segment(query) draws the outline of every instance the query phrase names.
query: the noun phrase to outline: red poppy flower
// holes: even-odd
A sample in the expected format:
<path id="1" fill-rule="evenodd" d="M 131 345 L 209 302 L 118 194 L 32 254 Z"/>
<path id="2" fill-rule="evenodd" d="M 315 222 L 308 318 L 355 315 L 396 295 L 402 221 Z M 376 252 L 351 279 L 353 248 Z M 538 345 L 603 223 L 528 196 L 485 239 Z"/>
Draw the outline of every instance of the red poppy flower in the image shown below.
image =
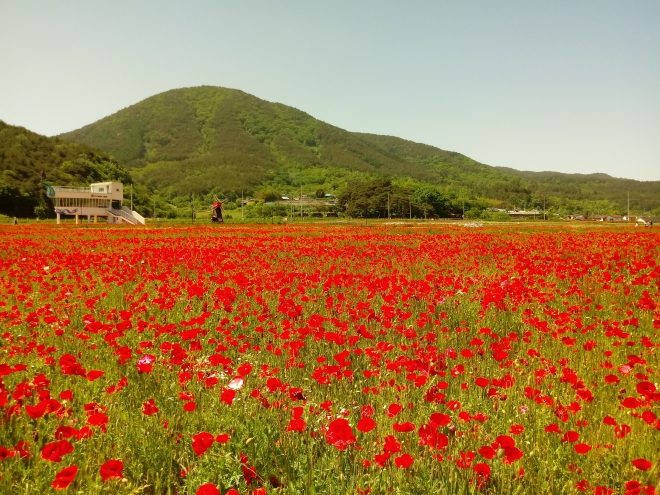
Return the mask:
<path id="1" fill-rule="evenodd" d="M 295 419 L 291 419 L 287 427 L 287 431 L 294 431 L 301 432 L 305 430 L 306 428 L 306 423 L 303 419 L 297 418 L 293 418 Z"/>
<path id="2" fill-rule="evenodd" d="M 482 446 L 477 452 L 483 457 L 490 460 L 492 459 L 496 456 L 497 452 L 496 450 L 489 446 Z"/>
<path id="3" fill-rule="evenodd" d="M 376 454 L 374 457 L 374 461 L 379 467 L 384 468 L 391 455 L 389 452 L 385 452 L 381 454 Z"/>
<path id="4" fill-rule="evenodd" d="M 416 429 L 415 425 L 413 423 L 409 422 L 405 422 L 403 423 L 395 423 L 393 426 L 394 431 L 399 432 L 406 432 L 415 431 Z"/>
<path id="5" fill-rule="evenodd" d="M 218 434 L 215 439 L 217 443 L 224 444 L 228 442 L 230 438 L 228 434 Z"/>
<path id="6" fill-rule="evenodd" d="M 244 363 L 239 366 L 237 370 L 239 374 L 240 375 L 244 377 L 250 374 L 253 368 L 253 366 L 249 363 Z"/>
<path id="7" fill-rule="evenodd" d="M 574 431 L 567 431 L 563 436 L 561 440 L 563 442 L 568 442 L 572 443 L 576 442 L 579 438 L 580 436 L 578 432 Z"/>
<path id="8" fill-rule="evenodd" d="M 395 458 L 395 463 L 398 468 L 406 469 L 410 467 L 414 461 L 414 457 L 413 457 L 406 453 L 399 456 Z"/>
<path id="9" fill-rule="evenodd" d="M 524 432 L 525 429 L 523 425 L 517 424 L 515 424 L 510 427 L 509 432 L 514 435 L 518 435 Z"/>
<path id="10" fill-rule="evenodd" d="M 590 445 L 582 443 L 574 445 L 574 449 L 578 454 L 582 454 L 583 455 L 589 452 L 592 448 Z"/>
<path id="11" fill-rule="evenodd" d="M 400 452 L 401 448 L 401 444 L 397 441 L 395 437 L 391 435 L 389 435 L 385 437 L 384 442 L 384 450 L 387 452 L 393 453 Z"/>
<path id="12" fill-rule="evenodd" d="M 57 473 L 55 479 L 51 484 L 55 490 L 66 489 L 75 479 L 76 475 L 78 471 L 78 466 L 74 465 L 63 469 Z"/>
<path id="13" fill-rule="evenodd" d="M 481 377 L 479 377 L 475 379 L 475 384 L 480 387 L 483 388 L 487 387 L 489 384 L 490 383 L 488 379 Z"/>
<path id="14" fill-rule="evenodd" d="M 518 460 L 524 456 L 523 452 L 517 448 L 514 447 L 504 448 L 504 456 L 502 460 L 504 464 L 510 464 Z"/>
<path id="15" fill-rule="evenodd" d="M 235 390 L 226 388 L 222 392 L 220 400 L 225 403 L 229 406 L 231 406 L 236 395 L 236 391 Z"/>
<path id="16" fill-rule="evenodd" d="M 104 482 L 113 479 L 123 479 L 123 462 L 118 459 L 115 460 L 109 460 L 102 464 L 100 468 L 100 475 Z"/>
<path id="17" fill-rule="evenodd" d="M 614 432 L 615 436 L 619 439 L 623 439 L 624 438 L 631 432 L 631 428 L 629 425 L 623 424 L 617 424 L 614 428 Z"/>
<path id="18" fill-rule="evenodd" d="M 656 391 L 656 388 L 654 384 L 647 381 L 643 381 L 636 384 L 636 389 L 639 394 L 648 398 L 652 397 Z"/>
<path id="19" fill-rule="evenodd" d="M 607 375 L 604 378 L 605 383 L 609 384 L 618 383 L 620 382 L 620 378 L 619 380 L 618 376 L 611 374 Z"/>
<path id="20" fill-rule="evenodd" d="M 87 374 L 87 380 L 90 381 L 94 381 L 96 380 L 105 374 L 105 372 L 104 371 L 96 370 L 90 370 Z"/>
<path id="21" fill-rule="evenodd" d="M 196 402 L 192 401 L 185 403 L 183 407 L 184 411 L 188 412 L 192 412 L 196 410 L 197 406 Z"/>
<path id="22" fill-rule="evenodd" d="M 58 440 L 74 437 L 78 434 L 78 430 L 76 428 L 68 426 L 59 426 L 55 432 L 55 438 Z"/>
<path id="23" fill-rule="evenodd" d="M 449 425 L 451 422 L 451 418 L 449 415 L 440 413 L 433 413 L 430 417 L 430 422 L 439 427 Z"/>
<path id="24" fill-rule="evenodd" d="M 143 403 L 143 408 L 142 410 L 143 414 L 148 415 L 153 415 L 159 412 L 159 408 L 155 405 L 155 402 L 153 398 L 150 398 L 147 402 Z"/>
<path id="25" fill-rule="evenodd" d="M 361 416 L 362 418 L 369 417 L 373 416 L 375 412 L 372 406 L 368 404 L 363 406 L 362 405 L 360 412 L 361 412 Z"/>
<path id="26" fill-rule="evenodd" d="M 213 444 L 216 438 L 211 434 L 207 432 L 202 432 L 192 436 L 192 447 L 196 454 L 196 455 L 200 456 L 204 454 Z"/>
<path id="27" fill-rule="evenodd" d="M 617 425 L 617 423 L 616 419 L 610 416 L 607 416 L 603 418 L 603 422 L 604 424 L 613 426 Z"/>
<path id="28" fill-rule="evenodd" d="M 510 448 L 514 448 L 515 446 L 515 440 L 511 437 L 507 435 L 501 435 L 496 437 L 493 447 L 498 447 L 503 449 Z"/>
<path id="29" fill-rule="evenodd" d="M 545 427 L 544 431 L 550 433 L 556 433 L 561 434 L 562 432 L 558 425 L 553 423 Z"/>
<path id="30" fill-rule="evenodd" d="M 221 495 L 221 493 L 219 489 L 212 483 L 206 483 L 208 484 L 201 485 L 197 490 L 195 495 Z"/>
<path id="31" fill-rule="evenodd" d="M 108 424 L 109 420 L 108 416 L 102 412 L 97 412 L 89 416 L 87 420 L 87 424 L 99 427 L 105 433 L 107 432 L 106 425 Z"/>
<path id="32" fill-rule="evenodd" d="M 387 416 L 391 418 L 395 417 L 403 408 L 400 404 L 392 403 L 388 408 L 386 412 Z"/>
<path id="33" fill-rule="evenodd" d="M 491 469 L 489 465 L 484 463 L 479 463 L 474 465 L 473 469 L 478 478 L 479 478 L 484 482 L 488 481 L 491 473 Z"/>
<path id="34" fill-rule="evenodd" d="M 374 429 L 377 425 L 375 421 L 370 417 L 369 418 L 368 416 L 363 418 L 358 421 L 356 426 L 359 431 L 366 433 Z"/>
<path id="35" fill-rule="evenodd" d="M 66 440 L 62 440 L 54 442 L 45 445 L 41 452 L 41 457 L 46 460 L 53 462 L 61 462 L 63 456 L 74 451 L 73 445 Z"/>
<path id="36" fill-rule="evenodd" d="M 642 404 L 640 400 L 636 398 L 632 397 L 626 397 L 621 403 L 625 408 L 628 408 L 632 409 L 637 408 Z"/>
<path id="37" fill-rule="evenodd" d="M 0 461 L 2 461 L 10 457 L 14 457 L 15 453 L 12 451 L 3 446 L 0 446 Z"/>
<path id="38" fill-rule="evenodd" d="M 645 471 L 649 470 L 652 466 L 651 462 L 645 459 L 641 458 L 632 461 L 632 463 L 636 468 L 640 470 Z"/>
<path id="39" fill-rule="evenodd" d="M 325 434 L 326 441 L 340 450 L 345 450 L 346 447 L 356 442 L 356 438 L 354 435 L 351 427 L 347 420 L 342 418 L 337 418 L 328 425 L 328 428 Z"/>
<path id="40" fill-rule="evenodd" d="M 64 390 L 66 391 L 62 391 L 59 395 L 60 400 L 73 401 L 73 391 L 69 390 Z"/>

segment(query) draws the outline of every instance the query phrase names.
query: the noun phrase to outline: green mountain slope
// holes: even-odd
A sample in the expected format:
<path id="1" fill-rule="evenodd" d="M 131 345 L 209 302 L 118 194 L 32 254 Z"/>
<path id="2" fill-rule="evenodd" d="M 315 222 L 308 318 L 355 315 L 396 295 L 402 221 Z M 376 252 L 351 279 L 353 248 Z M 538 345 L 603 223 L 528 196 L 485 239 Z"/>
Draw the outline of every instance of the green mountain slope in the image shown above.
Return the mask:
<path id="1" fill-rule="evenodd" d="M 46 175 L 46 180 L 52 184 L 73 185 L 82 185 L 96 181 L 119 180 L 125 183 L 131 182 L 130 176 L 125 169 L 105 153 L 94 149 L 86 145 L 65 141 L 36 134 L 21 127 L 12 126 L 0 121 L 0 213 L 11 216 L 28 217 L 35 216 L 35 207 L 41 205 L 50 206 L 50 202 L 46 196 L 40 182 L 43 171 Z M 45 210 L 51 212 L 52 208 Z"/>
<path id="2" fill-rule="evenodd" d="M 294 195 L 302 185 L 307 194 L 319 188 L 337 194 L 353 179 L 387 177 L 411 187 L 424 183 L 438 186 L 450 197 L 471 200 L 479 209 L 486 206 L 519 207 L 541 206 L 544 198 L 556 207 L 557 211 L 619 211 L 626 207 L 627 191 L 631 193 L 634 209 L 648 210 L 660 207 L 660 182 L 643 182 L 613 178 L 603 174 L 584 176 L 569 174 L 524 172 L 482 164 L 460 154 L 394 137 L 349 132 L 318 120 L 295 108 L 262 100 L 238 90 L 208 86 L 172 90 L 151 97 L 80 129 L 61 135 L 62 139 L 83 143 L 105 151 L 127 166 L 134 178 L 170 199 L 197 194 L 216 193 L 234 197 L 242 191 L 249 193 L 262 188 L 272 188 L 283 194 Z"/>
<path id="3" fill-rule="evenodd" d="M 548 171 L 542 172 L 521 171 L 505 167 L 494 167 L 498 170 L 508 175 L 518 177 L 529 183 L 529 188 L 549 197 L 557 197 L 575 200 L 609 200 L 626 207 L 630 196 L 631 207 L 642 211 L 656 209 L 660 204 L 660 181 L 638 181 L 630 179 L 615 178 L 604 173 L 586 174 L 568 174 Z"/>
<path id="4" fill-rule="evenodd" d="M 167 189 L 177 195 L 214 191 L 221 192 L 252 190 L 268 182 L 284 190 L 304 184 L 328 182 L 328 190 L 336 189 L 350 177 L 386 176 L 442 185 L 457 183 L 468 186 L 479 183 L 491 197 L 504 199 L 512 194 L 527 194 L 522 181 L 459 154 L 393 137 L 348 132 L 318 120 L 299 110 L 280 104 L 267 102 L 237 90 L 214 87 L 197 87 L 173 90 L 154 96 L 83 128 L 61 135 L 63 139 L 80 142 L 105 150 L 130 168 L 135 177 L 158 189 Z"/>

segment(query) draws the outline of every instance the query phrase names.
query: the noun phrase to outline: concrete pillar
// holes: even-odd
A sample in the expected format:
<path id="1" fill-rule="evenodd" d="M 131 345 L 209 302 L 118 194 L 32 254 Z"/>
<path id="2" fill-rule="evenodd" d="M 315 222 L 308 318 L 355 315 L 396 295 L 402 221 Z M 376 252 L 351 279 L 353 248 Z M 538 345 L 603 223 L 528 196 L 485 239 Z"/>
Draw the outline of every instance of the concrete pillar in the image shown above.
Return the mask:
<path id="1" fill-rule="evenodd" d="M 59 226 L 60 222 L 60 214 L 58 213 L 56 214 L 57 218 L 57 223 Z"/>
<path id="2" fill-rule="evenodd" d="M 87 217 L 87 223 L 90 224 L 91 222 L 91 215 L 88 214 Z"/>
<path id="3" fill-rule="evenodd" d="M 77 226 L 79 223 L 79 216 L 77 213 L 75 216 L 75 222 Z"/>
<path id="4" fill-rule="evenodd" d="M 94 223 L 96 224 L 98 221 L 98 215 L 94 215 Z"/>

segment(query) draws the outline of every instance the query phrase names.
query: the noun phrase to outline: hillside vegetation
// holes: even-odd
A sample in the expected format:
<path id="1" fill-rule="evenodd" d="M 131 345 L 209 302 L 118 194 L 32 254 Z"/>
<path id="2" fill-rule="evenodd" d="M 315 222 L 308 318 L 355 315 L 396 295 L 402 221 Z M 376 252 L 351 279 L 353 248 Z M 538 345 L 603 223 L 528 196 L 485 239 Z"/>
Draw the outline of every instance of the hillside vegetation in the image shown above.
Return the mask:
<path id="1" fill-rule="evenodd" d="M 311 195 L 321 191 L 341 199 L 341 210 L 369 216 L 384 216 L 387 211 L 386 197 L 397 202 L 397 215 L 402 215 L 407 202 L 409 216 L 445 215 L 489 218 L 486 210 L 546 207 L 551 215 L 625 213 L 630 192 L 632 213 L 652 211 L 660 215 L 660 182 L 645 182 L 614 178 L 604 174 L 581 175 L 550 172 L 525 172 L 503 167 L 491 167 L 457 153 L 394 137 L 351 132 L 332 126 L 294 108 L 281 104 L 267 102 L 238 90 L 207 86 L 172 90 L 154 96 L 82 128 L 54 138 L 43 137 L 19 127 L 0 124 L 0 213 L 31 217 L 49 205 L 38 184 L 43 170 L 51 183 L 74 185 L 115 178 L 125 183 L 135 181 L 134 204 L 142 215 L 177 216 L 190 215 L 191 198 L 198 208 L 206 209 L 216 195 L 235 200 L 243 196 L 269 197 Z M 430 187 L 443 198 L 441 202 L 427 203 Z"/>
<path id="2" fill-rule="evenodd" d="M 0 121 L 0 213 L 11 216 L 32 217 L 36 215 L 45 216 L 52 210 L 51 205 L 40 182 L 43 171 L 49 183 L 76 186 L 98 181 L 115 180 L 130 183 L 132 178 L 125 169 L 105 153 L 94 149 L 86 145 L 43 136 L 21 127 L 12 126 Z"/>
<path id="3" fill-rule="evenodd" d="M 215 87 L 197 87 L 169 91 L 152 97 L 78 130 L 61 135 L 63 139 L 85 143 L 106 151 L 128 166 L 135 177 L 158 189 L 164 189 L 176 195 L 217 192 L 225 194 L 242 190 L 251 191 L 267 184 L 288 193 L 301 185 L 324 185 L 328 191 L 338 192 L 350 179 L 373 177 L 401 178 L 439 185 L 461 185 L 480 189 L 480 194 L 499 199 L 528 195 L 523 180 L 474 161 L 463 155 L 393 137 L 348 132 L 318 120 L 299 110 L 280 104 L 266 102 L 241 91 Z"/>
<path id="4" fill-rule="evenodd" d="M 613 213 L 627 208 L 627 191 L 631 192 L 633 209 L 641 211 L 660 207 L 660 182 L 643 182 L 614 178 L 604 174 L 584 175 L 524 172 L 481 164 L 461 154 L 393 137 L 351 132 L 330 125 L 292 107 L 262 100 L 238 90 L 204 86 L 171 90 L 151 97 L 87 126 L 59 136 L 64 139 L 84 143 L 107 152 L 129 168 L 134 178 L 144 183 L 172 202 L 192 194 L 203 195 L 217 194 L 235 198 L 243 191 L 248 194 L 265 188 L 294 196 L 303 185 L 303 193 L 311 194 L 319 187 L 336 195 L 346 190 L 349 182 L 388 179 L 401 187 L 413 190 L 423 185 L 434 185 L 447 197 L 471 208 L 483 209 L 489 206 L 511 208 L 539 207 L 543 204 L 565 212 L 575 211 Z"/>

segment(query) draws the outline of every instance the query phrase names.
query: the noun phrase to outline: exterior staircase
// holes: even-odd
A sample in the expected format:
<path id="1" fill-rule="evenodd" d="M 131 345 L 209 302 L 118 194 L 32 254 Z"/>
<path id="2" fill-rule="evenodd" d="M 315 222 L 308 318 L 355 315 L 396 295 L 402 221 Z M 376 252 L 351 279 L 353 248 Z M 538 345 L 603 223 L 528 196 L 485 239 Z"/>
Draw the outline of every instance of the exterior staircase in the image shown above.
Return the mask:
<path id="1" fill-rule="evenodd" d="M 140 214 L 134 211 L 123 205 L 121 209 L 111 208 L 113 207 L 107 208 L 107 212 L 116 218 L 121 218 L 121 220 L 133 225 L 145 225 L 145 219 Z"/>

